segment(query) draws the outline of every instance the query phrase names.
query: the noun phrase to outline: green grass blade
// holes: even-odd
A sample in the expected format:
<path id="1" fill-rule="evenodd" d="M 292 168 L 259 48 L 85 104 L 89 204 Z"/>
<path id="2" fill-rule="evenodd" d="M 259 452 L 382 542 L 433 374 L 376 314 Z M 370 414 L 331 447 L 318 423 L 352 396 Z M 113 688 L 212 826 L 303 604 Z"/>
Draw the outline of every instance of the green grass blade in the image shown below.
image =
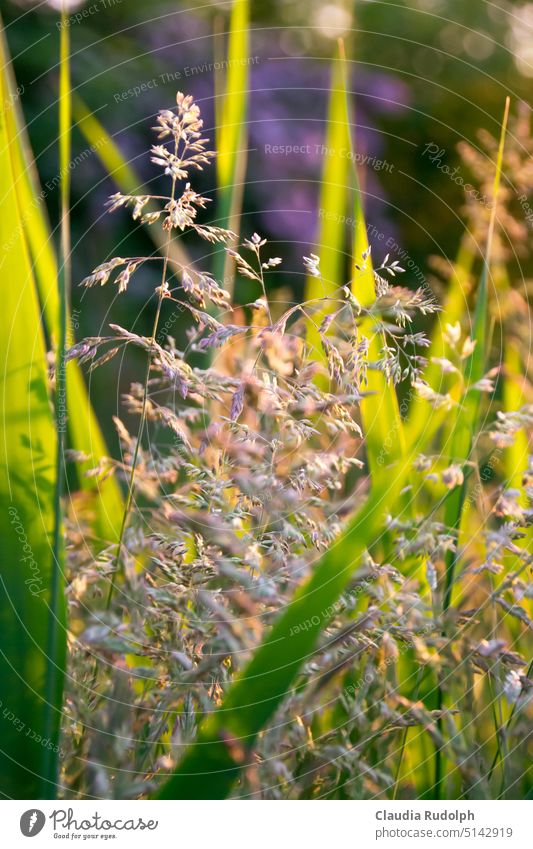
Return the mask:
<path id="1" fill-rule="evenodd" d="M 231 13 L 227 59 L 227 70 L 223 103 L 220 112 L 220 124 L 217 128 L 216 144 L 217 148 L 217 179 L 220 187 L 231 187 L 236 168 L 240 141 L 242 141 L 246 118 L 248 94 L 249 44 L 249 0 L 234 0 Z"/>
<path id="2" fill-rule="evenodd" d="M 324 145 L 328 152 L 324 157 L 324 165 L 321 178 L 318 213 L 319 221 L 319 229 L 315 252 L 320 258 L 321 278 L 310 276 L 306 280 L 305 300 L 310 301 L 335 294 L 346 282 L 347 262 L 346 215 L 352 190 L 352 167 L 346 152 L 350 150 L 350 127 L 345 86 L 345 73 L 344 62 L 340 55 L 332 61 L 329 102 Z M 316 336 L 317 350 L 321 350 L 318 335 L 311 326 L 309 336 Z M 319 325 L 323 315 L 318 314 L 314 319 Z"/>
<path id="3" fill-rule="evenodd" d="M 506 412 L 519 411 L 527 402 L 525 390 L 526 381 L 522 364 L 520 352 L 515 342 L 511 339 L 506 339 L 504 353 L 503 407 Z M 505 449 L 504 460 L 506 486 L 519 490 L 522 485 L 523 476 L 528 466 L 528 459 L 530 452 L 528 435 L 521 429 L 515 436 L 513 444 Z M 525 530 L 531 537 L 531 527 Z M 524 507 L 528 506 L 524 495 Z"/>
<path id="4" fill-rule="evenodd" d="M 20 209 L 24 210 L 22 223 L 48 335 L 56 344 L 59 332 L 58 321 L 59 317 L 58 268 L 50 227 L 44 207 L 44 196 L 35 166 L 19 100 L 15 96 L 16 84 L 2 23 L 0 18 L 0 63 L 4 70 L 4 84 L 9 93 L 9 101 L 4 113 L 12 158 L 15 188 Z M 68 426 L 70 442 L 73 448 L 90 458 L 79 466 L 81 488 L 89 492 L 97 490 L 94 527 L 96 535 L 104 540 L 115 540 L 118 532 L 117 519 L 122 513 L 122 499 L 119 486 L 114 477 L 109 477 L 101 484 L 93 477 L 85 477 L 83 471 L 94 467 L 99 459 L 109 453 L 88 396 L 84 380 L 77 362 L 71 360 L 66 369 L 68 406 L 76 414 L 69 417 Z M 73 343 L 73 331 L 68 320 L 67 339 Z"/>
<path id="5" fill-rule="evenodd" d="M 352 191 L 352 169 L 346 152 L 350 150 L 350 127 L 345 86 L 345 71 L 343 58 L 339 55 L 333 59 L 331 68 L 330 91 L 324 145 L 328 152 L 324 157 L 324 165 L 321 177 L 318 212 L 319 226 L 315 252 L 320 258 L 320 278 L 311 275 L 307 278 L 304 298 L 305 302 L 313 302 L 325 296 L 333 297 L 346 282 L 347 264 L 346 214 Z M 322 310 L 317 310 L 307 328 L 307 341 L 318 360 L 325 361 L 326 357 L 318 330 L 323 317 L 329 311 L 326 304 Z"/>
<path id="6" fill-rule="evenodd" d="M 384 468 L 399 461 L 406 451 L 404 429 L 395 388 L 381 371 L 369 369 L 367 390 L 372 393 L 361 401 L 361 410 L 369 465 L 373 481 L 383 474 Z M 355 221 L 353 239 L 352 292 L 363 307 L 370 307 L 375 300 L 375 287 L 372 260 L 369 255 L 363 271 L 363 257 L 369 246 L 362 196 L 357 173 L 354 147 L 352 147 L 350 160 L 353 164 L 354 194 L 353 216 Z M 372 325 L 371 320 L 367 319 L 361 324 L 361 333 L 370 338 L 369 357 L 370 361 L 377 361 L 380 357 L 380 351 L 385 341 L 382 333 L 377 331 Z M 341 56 L 344 68 L 344 89 L 348 98 L 346 62 L 341 48 Z"/>
<path id="7" fill-rule="evenodd" d="M 471 455 L 478 418 L 481 393 L 474 385 L 483 377 L 486 368 L 488 356 L 488 286 L 491 266 L 492 244 L 502 167 L 503 153 L 509 108 L 509 99 L 507 99 L 503 119 L 493 187 L 493 204 L 481 277 L 477 294 L 472 336 L 475 346 L 470 356 L 466 361 L 464 370 L 465 384 L 465 393 L 455 419 L 451 440 L 452 461 L 465 466 Z M 446 502 L 445 521 L 449 528 L 459 529 L 465 489 L 465 484 L 452 490 Z M 449 551 L 446 560 L 446 575 L 443 607 L 446 612 L 451 602 L 455 563 L 455 555 Z"/>
<path id="8" fill-rule="evenodd" d="M 65 459 L 67 416 L 66 357 L 67 347 L 67 319 L 71 282 L 70 201 L 71 117 L 70 49 L 69 29 L 66 23 L 66 9 L 64 1 L 61 16 L 60 49 L 59 104 L 59 150 L 61 259 L 58 278 L 59 314 L 57 321 L 58 335 L 56 342 L 55 375 L 55 417 L 57 441 L 54 505 L 54 526 L 52 550 L 52 569 L 50 585 L 50 597 L 46 649 L 47 662 L 45 678 L 45 738 L 53 737 L 56 718 L 57 701 L 62 704 L 64 670 L 59 662 L 59 657 L 64 654 L 65 624 L 60 614 L 64 604 L 64 576 L 63 572 L 64 552 L 63 490 L 65 475 Z M 45 753 L 43 774 L 46 798 L 55 798 L 54 784 L 58 781 L 59 764 L 57 754 L 47 748 Z"/>
<path id="9" fill-rule="evenodd" d="M 487 287 L 487 278 L 484 270 L 477 295 L 473 337 L 476 347 L 466 364 L 465 375 L 467 387 L 455 419 L 451 439 L 451 461 L 465 467 L 470 457 L 478 418 L 481 392 L 473 386 L 483 376 L 486 362 L 486 339 L 488 330 L 487 311 L 488 306 Z M 464 485 L 453 489 L 446 499 L 445 522 L 448 527 L 458 531 L 461 517 L 465 489 Z M 455 561 L 455 555 L 448 553 L 446 560 L 447 565 L 444 598 L 444 611 L 449 608 L 451 601 L 451 593 L 453 585 L 453 572 Z"/>
<path id="10" fill-rule="evenodd" d="M 484 375 L 488 358 L 488 286 L 491 267 L 492 245 L 502 167 L 503 154 L 509 109 L 509 98 L 507 98 L 503 118 L 493 186 L 493 207 L 488 232 L 482 271 L 476 299 L 472 337 L 476 346 L 464 366 L 465 391 L 454 421 L 451 439 L 451 461 L 460 464 L 466 473 L 474 442 L 474 437 L 478 423 L 481 394 L 475 385 Z M 454 488 L 447 497 L 445 509 L 445 526 L 459 534 L 466 491 L 466 484 Z M 445 617 L 452 603 L 457 555 L 455 551 L 448 551 L 445 557 L 445 568 L 443 598 L 443 616 Z M 441 798 L 443 787 L 443 758 L 441 750 L 437 748 L 435 755 L 435 784 L 433 791 L 436 798 Z M 439 687 L 437 709 L 442 707 L 444 699 L 443 690 Z"/>
<path id="11" fill-rule="evenodd" d="M 0 121 L 0 172 L 2 176 L 2 202 L 0 214 L 0 243 L 5 246 L 0 261 L 3 284 L 3 302 L 0 317 L 0 343 L 2 415 L 0 439 L 0 496 L 5 507 L 0 515 L 1 573 L 0 629 L 2 634 L 0 654 L 0 699 L 2 703 L 0 758 L 0 791 L 9 797 L 36 798 L 50 794 L 55 788 L 43 786 L 41 777 L 47 770 L 49 740 L 53 756 L 57 758 L 61 697 L 60 681 L 65 655 L 64 604 L 56 608 L 60 638 L 55 656 L 49 661 L 46 655 L 49 611 L 52 599 L 52 537 L 54 526 L 54 506 L 56 437 L 51 412 L 46 373 L 46 352 L 39 304 L 24 236 L 23 213 L 17 201 L 13 163 L 14 148 L 7 131 L 6 115 L 4 111 Z M 48 721 L 45 700 L 45 677 L 49 662 L 57 664 L 57 687 L 51 695 Z M 10 104 L 5 73 L 0 73 L 0 103 Z"/>
<path id="12" fill-rule="evenodd" d="M 357 175 L 351 129 L 352 120 L 348 94 L 346 61 L 343 43 L 339 41 L 338 56 L 332 61 L 331 88 L 325 144 L 331 152 L 325 159 L 320 196 L 321 225 L 316 252 L 321 258 L 322 279 L 308 278 L 304 300 L 308 301 L 335 292 L 344 281 L 344 247 L 345 243 L 344 222 L 346 208 L 349 203 L 353 204 L 354 225 L 351 275 L 353 294 L 364 308 L 370 307 L 375 300 L 374 274 L 370 257 L 363 264 L 362 257 L 369 247 L 361 192 Z M 369 467 L 374 483 L 389 464 L 394 464 L 405 451 L 403 428 L 396 391 L 381 371 L 369 369 L 367 388 L 370 394 L 361 402 L 361 409 Z M 361 333 L 370 338 L 369 359 L 374 362 L 379 359 L 384 340 L 369 318 L 361 323 Z M 314 320 L 308 331 L 308 341 L 320 352 L 320 344 Z"/>
<path id="13" fill-rule="evenodd" d="M 234 0 L 231 13 L 227 54 L 227 69 L 221 104 L 216 104 L 217 125 L 216 129 L 217 215 L 217 225 L 238 232 L 247 160 L 247 120 L 250 52 L 249 39 L 249 0 Z M 233 275 L 234 263 L 230 261 L 225 250 L 219 247 L 215 252 L 214 276 L 224 283 L 224 287 L 232 293 L 234 284 Z"/>
<path id="14" fill-rule="evenodd" d="M 235 683 L 231 686 L 221 707 L 203 725 L 198 738 L 184 758 L 177 771 L 162 788 L 158 798 L 172 799 L 225 798 L 240 770 L 251 762 L 251 751 L 260 730 L 272 716 L 286 695 L 299 669 L 315 648 L 319 634 L 328 624 L 335 603 L 353 577 L 361 553 L 379 540 L 383 532 L 384 515 L 397 500 L 411 469 L 413 454 L 405 457 L 387 480 L 374 487 L 368 499 L 337 543 L 328 550 L 314 568 L 311 578 L 298 590 L 293 601 L 280 616 L 272 630 Z"/>
<path id="15" fill-rule="evenodd" d="M 428 365 L 424 372 L 424 380 L 437 392 L 441 391 L 442 372 L 439 366 L 431 360 L 446 357 L 449 353 L 441 328 L 448 324 L 453 325 L 460 321 L 464 311 L 468 285 L 475 258 L 475 254 L 471 247 L 468 239 L 464 237 L 458 252 L 442 312 L 438 315 L 431 337 L 431 343 L 427 353 Z M 431 443 L 437 431 L 448 415 L 446 408 L 436 409 L 430 408 L 426 402 L 416 398 L 410 408 L 404 426 L 406 444 L 410 444 L 423 433 L 423 438 L 420 444 L 420 449 L 423 453 L 425 446 Z"/>

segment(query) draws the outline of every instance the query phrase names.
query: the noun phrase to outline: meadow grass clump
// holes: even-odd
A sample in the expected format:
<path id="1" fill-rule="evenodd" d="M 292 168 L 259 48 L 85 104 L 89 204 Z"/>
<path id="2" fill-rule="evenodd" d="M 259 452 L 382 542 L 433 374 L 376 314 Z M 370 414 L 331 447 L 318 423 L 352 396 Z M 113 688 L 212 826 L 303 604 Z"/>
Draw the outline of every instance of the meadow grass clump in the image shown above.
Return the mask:
<path id="1" fill-rule="evenodd" d="M 395 284 L 403 269 L 386 255 L 372 264 L 370 247 L 356 257 L 356 276 L 334 289 L 322 274 L 319 254 L 304 257 L 304 271 L 316 281 L 317 298 L 285 304 L 269 297 L 268 274 L 282 264 L 257 233 L 226 251 L 250 289 L 248 302 L 237 305 L 209 272 L 176 262 L 169 246 L 186 229 L 216 244 L 235 238 L 230 231 L 197 221 L 207 202 L 188 183 L 190 171 L 204 167 L 215 155 L 206 149 L 199 109 L 190 96 L 177 95 L 177 109 L 160 112 L 152 158 L 169 179 L 169 195 L 113 195 L 109 209 L 129 208 L 149 225 L 163 224 L 168 243 L 162 257 L 114 257 L 102 263 L 83 282 L 87 287 L 113 282 L 126 294 L 140 265 L 161 266 L 154 283 L 155 315 L 151 336 L 142 336 L 112 322 L 110 335 L 84 339 L 68 355 L 96 369 L 133 345 L 145 352 L 146 372 L 123 398 L 125 412 L 139 420 L 135 435 L 116 418 L 122 452 L 113 469 L 127 489 L 119 540 L 94 553 L 74 522 L 69 527 L 69 611 L 72 634 L 64 739 L 63 781 L 66 795 L 110 797 L 203 795 L 251 798 L 486 798 L 522 795 L 530 785 L 526 746 L 532 684 L 525 647 L 531 630 L 530 531 L 533 468 L 525 453 L 520 471 L 510 476 L 504 459 L 533 429 L 533 406 L 505 409 L 497 390 L 501 373 L 496 354 L 479 333 L 481 318 L 472 330 L 445 308 L 442 322 L 436 300 L 425 290 Z M 185 339 L 159 338 L 166 308 L 184 311 L 192 317 Z M 400 462 L 389 443 L 421 408 L 425 421 Z M 384 420 L 379 401 L 398 392 L 411 399 L 404 421 Z M 458 423 L 473 409 L 471 446 L 456 453 Z M 367 410 L 378 410 L 381 447 L 376 455 Z M 418 325 L 418 318 L 438 313 L 433 340 Z M 358 297 L 358 279 L 372 280 L 372 296 Z"/>
<path id="2" fill-rule="evenodd" d="M 9 798 L 126 798 L 395 799 L 530 798 L 532 790 L 530 746 L 531 706 L 533 411 L 530 373 L 530 282 L 522 280 L 519 258 L 526 254 L 532 179 L 530 113 L 522 105 L 511 119 L 506 102 L 499 140 L 482 131 L 478 146 L 459 145 L 475 186 L 465 185 L 465 229 L 455 261 L 430 256 L 427 280 L 404 248 L 371 249 L 356 161 L 353 102 L 342 41 L 333 62 L 315 242 L 302 259 L 303 297 L 294 297 L 281 259 L 259 233 L 240 235 L 247 143 L 249 12 L 247 0 L 234 0 L 229 28 L 227 74 L 217 94 L 216 218 L 208 219 L 209 199 L 195 190 L 193 176 L 214 161 L 194 98 L 178 93 L 175 108 L 159 112 L 150 158 L 160 171 L 160 192 L 136 193 L 140 180 L 115 143 L 71 88 L 66 9 L 62 14 L 59 95 L 60 249 L 56 255 L 20 108 L 19 95 L 0 23 L 2 120 L 0 154 L 6 191 L 0 219 L 7 286 L 2 314 L 5 406 L 0 473 L 4 501 L 1 623 L 2 743 L 0 789 Z M 71 115 L 117 185 L 107 207 L 119 217 L 127 210 L 152 238 L 157 254 L 108 255 L 83 281 L 84 287 L 117 286 L 109 330 L 71 345 L 70 288 L 70 165 Z M 117 361 L 142 362 L 114 420 L 121 452 L 110 458 L 81 373 L 101 368 L 114 386 Z M 147 333 L 121 319 L 120 306 L 151 279 Z M 212 257 L 193 263 L 181 236 L 207 241 Z"/>

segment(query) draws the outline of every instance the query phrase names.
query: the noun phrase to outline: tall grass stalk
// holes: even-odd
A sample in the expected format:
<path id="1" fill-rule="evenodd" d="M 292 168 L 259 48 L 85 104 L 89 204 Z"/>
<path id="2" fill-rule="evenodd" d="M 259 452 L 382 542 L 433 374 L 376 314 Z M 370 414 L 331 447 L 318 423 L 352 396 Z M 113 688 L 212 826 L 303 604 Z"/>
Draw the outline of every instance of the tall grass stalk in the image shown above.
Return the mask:
<path id="1" fill-rule="evenodd" d="M 135 477 L 146 420 L 149 380 L 153 357 L 153 350 L 148 351 L 143 384 L 143 400 L 135 447 L 132 460 L 127 493 L 113 568 L 112 576 L 107 598 L 107 609 L 110 607 L 116 587 L 117 579 L 121 575 L 122 552 L 126 530 L 133 499 L 135 486 Z M 157 292 L 157 304 L 151 335 L 152 343 L 156 342 L 163 300 L 168 293 L 167 275 L 172 239 L 172 230 L 169 228 L 164 252 L 162 273 L 160 285 Z M 175 199 L 177 177 L 172 178 L 170 198 L 173 203 Z M 177 143 L 174 147 L 174 155 L 177 156 Z"/>
<path id="2" fill-rule="evenodd" d="M 63 0 L 61 16 L 60 47 L 59 116 L 60 218 L 61 255 L 58 278 L 59 298 L 59 312 L 55 375 L 55 405 L 57 436 L 56 476 L 54 506 L 53 556 L 50 593 L 50 603 L 46 651 L 47 659 L 45 685 L 45 731 L 47 739 L 54 740 L 54 732 L 56 704 L 55 694 L 62 689 L 62 675 L 57 659 L 61 625 L 59 611 L 62 602 L 63 520 L 62 496 L 65 467 L 67 391 L 66 384 L 66 358 L 68 301 L 71 282 L 70 201 L 71 115 L 70 48 L 69 32 L 65 0 Z M 44 748 L 43 788 L 45 798 L 53 798 L 58 777 L 58 760 L 52 749 Z"/>

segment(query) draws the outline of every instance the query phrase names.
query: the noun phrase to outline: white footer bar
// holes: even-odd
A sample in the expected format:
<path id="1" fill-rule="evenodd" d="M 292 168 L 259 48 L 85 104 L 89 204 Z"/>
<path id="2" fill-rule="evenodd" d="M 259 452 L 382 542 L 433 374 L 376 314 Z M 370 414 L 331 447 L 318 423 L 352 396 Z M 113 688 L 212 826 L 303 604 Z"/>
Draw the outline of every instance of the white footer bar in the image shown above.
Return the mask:
<path id="1" fill-rule="evenodd" d="M 83 845 L 137 847 L 215 847 L 219 849 L 356 849 L 389 849 L 442 847 L 453 840 L 453 849 L 480 847 L 515 849 L 530 849 L 533 845 L 532 802 L 509 801 L 439 802 L 311 801 L 292 802 L 260 801 L 225 802 L 215 801 L 168 802 L 152 801 L 85 801 L 55 802 L 3 801 L 1 845 L 7 847 L 39 847 Z"/>

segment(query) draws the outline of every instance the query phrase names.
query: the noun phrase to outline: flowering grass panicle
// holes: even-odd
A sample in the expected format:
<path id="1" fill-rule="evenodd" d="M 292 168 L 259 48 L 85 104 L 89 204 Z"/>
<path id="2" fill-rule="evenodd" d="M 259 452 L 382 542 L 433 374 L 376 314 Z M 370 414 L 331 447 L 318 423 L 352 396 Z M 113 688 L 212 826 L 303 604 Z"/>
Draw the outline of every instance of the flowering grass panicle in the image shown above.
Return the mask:
<path id="1" fill-rule="evenodd" d="M 96 268 L 83 284 L 104 285 L 113 276 L 122 293 L 141 264 L 162 262 L 153 334 L 144 336 L 112 323 L 109 335 L 83 340 L 70 353 L 91 367 L 106 367 L 114 355 L 134 345 L 147 355 L 146 375 L 123 398 L 125 412 L 140 419 L 136 437 L 118 417 L 115 422 L 123 453 L 114 473 L 125 479 L 128 494 L 120 541 L 93 554 L 74 522 L 69 526 L 71 669 L 63 780 L 71 794 L 121 797 L 147 795 L 179 760 L 271 625 L 315 567 L 321 553 L 334 548 L 349 518 L 364 501 L 371 486 L 361 405 L 369 391 L 369 373 L 381 370 L 389 383 L 431 408 L 460 409 L 465 394 L 464 364 L 476 346 L 458 323 L 447 326 L 447 356 L 432 359 L 447 380 L 445 392 L 432 388 L 426 378 L 430 342 L 420 323 L 439 309 L 427 291 L 393 284 L 403 269 L 386 255 L 375 271 L 375 301 L 363 308 L 347 282 L 334 293 L 309 303 L 275 301 L 270 292 L 268 273 L 281 273 L 281 257 L 268 257 L 268 241 L 255 233 L 227 251 L 250 294 L 239 306 L 207 270 L 172 265 L 168 250 L 162 257 L 115 257 Z M 490 796 L 495 743 L 499 757 L 524 734 L 533 686 L 517 634 L 532 627 L 527 607 L 533 595 L 528 550 L 521 544 L 531 520 L 532 475 L 525 475 L 519 489 L 510 490 L 494 464 L 485 476 L 492 453 L 510 447 L 519 433 L 532 433 L 532 408 L 493 413 L 494 371 L 489 367 L 475 388 L 483 393 L 486 423 L 467 465 L 442 455 L 438 430 L 415 460 L 409 480 L 413 511 L 384 514 L 382 538 L 353 565 L 345 592 L 318 614 L 319 644 L 306 659 L 277 715 L 264 729 L 234 794 L 245 798 L 414 798 L 433 784 L 428 772 L 428 747 L 444 751 L 457 792 L 472 797 Z M 131 208 L 133 218 L 162 224 L 170 240 L 190 229 L 209 241 L 225 241 L 231 233 L 196 221 L 207 202 L 186 183 L 180 194 L 177 185 L 213 159 L 203 135 L 199 108 L 191 98 L 178 93 L 176 110 L 159 113 L 152 159 L 172 181 L 169 197 L 113 195 L 109 209 Z M 483 521 L 483 532 L 464 536 L 445 522 L 447 499 L 470 482 L 468 523 Z M 166 302 L 178 304 L 192 319 L 185 338 L 158 340 L 158 320 Z M 450 605 L 444 603 L 446 560 L 451 552 L 458 564 L 455 592 Z M 525 761 L 518 753 L 505 768 L 509 788 L 519 780 Z M 319 256 L 304 256 L 302 272 L 321 278 Z M 382 334 L 384 345 L 373 360 L 370 333 Z M 318 623 L 303 620 L 292 627 L 294 637 Z M 91 473 L 109 475 L 108 462 Z M 149 203 L 160 203 L 159 211 L 144 211 Z"/>

